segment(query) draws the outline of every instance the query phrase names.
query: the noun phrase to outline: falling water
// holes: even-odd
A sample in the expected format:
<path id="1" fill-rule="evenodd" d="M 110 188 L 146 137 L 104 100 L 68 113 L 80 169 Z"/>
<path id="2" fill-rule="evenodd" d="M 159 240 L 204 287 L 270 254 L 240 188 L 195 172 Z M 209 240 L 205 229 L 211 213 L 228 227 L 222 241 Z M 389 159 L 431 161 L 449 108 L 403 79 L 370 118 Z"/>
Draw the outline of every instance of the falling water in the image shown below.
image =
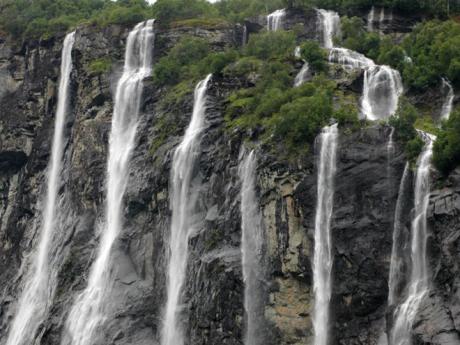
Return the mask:
<path id="1" fill-rule="evenodd" d="M 433 143 L 436 138 L 425 133 L 421 133 L 427 143 L 418 159 L 414 192 L 414 218 L 411 225 L 411 272 L 406 299 L 395 311 L 395 320 L 391 336 L 391 345 L 411 345 L 411 334 L 412 328 L 419 306 L 429 289 L 429 280 L 427 258 L 427 226 L 426 215 L 429 202 L 430 184 L 430 172 Z"/>
<path id="2" fill-rule="evenodd" d="M 308 63 L 309 62 L 304 62 L 304 64 L 299 72 L 296 76 L 294 82 L 294 86 L 297 87 L 302 85 L 306 80 L 309 73 L 310 67 Z"/>
<path id="3" fill-rule="evenodd" d="M 192 181 L 194 169 L 199 157 L 201 140 L 205 124 L 205 118 L 208 84 L 211 79 L 211 74 L 205 79 L 197 84 L 194 96 L 194 107 L 191 121 L 182 141 L 175 151 L 172 164 L 171 177 L 171 184 L 172 190 L 170 196 L 172 215 L 171 231 L 169 244 L 170 248 L 170 254 L 167 281 L 167 299 L 162 332 L 162 345 L 184 345 L 184 339 L 181 326 L 178 319 L 181 309 L 181 291 L 185 280 L 188 252 L 188 244 L 189 236 L 193 233 L 194 203 L 197 194 L 192 187 Z"/>
<path id="4" fill-rule="evenodd" d="M 317 9 L 318 16 L 318 20 L 321 28 L 322 34 L 323 46 L 326 48 L 333 48 L 334 44 L 332 39 L 340 34 L 340 17 L 337 13 L 333 11 L 329 11 L 322 9 Z"/>
<path id="5" fill-rule="evenodd" d="M 403 226 L 402 222 L 405 193 L 409 182 L 409 169 L 410 171 L 409 163 L 406 163 L 403 175 L 400 183 L 394 217 L 393 230 L 393 239 L 390 265 L 389 284 L 389 288 L 388 305 L 392 305 L 395 303 L 399 285 L 403 274 L 403 253 L 401 253 L 402 233 Z"/>
<path id="6" fill-rule="evenodd" d="M 329 56 L 329 62 L 338 63 L 348 69 L 364 69 L 364 79 L 363 94 L 361 98 L 361 107 L 363 116 L 369 120 L 384 120 L 394 114 L 398 105 L 399 98 L 403 91 L 401 77 L 398 71 L 394 70 L 387 66 L 377 66 L 372 60 L 357 52 L 344 48 L 334 47 L 333 41 L 333 37 L 340 34 L 340 17 L 336 12 L 317 9 L 318 16 L 318 20 L 323 36 L 323 46 L 330 49 Z"/>
<path id="7" fill-rule="evenodd" d="M 331 274 L 333 261 L 333 256 L 331 242 L 330 228 L 333 205 L 334 187 L 334 180 L 336 169 L 336 158 L 338 135 L 337 124 L 324 128 L 320 137 L 320 152 L 318 172 L 317 193 L 317 201 L 315 221 L 315 231 L 314 236 L 315 240 L 314 251 L 313 273 L 314 285 L 314 307 L 313 316 L 314 338 L 314 345 L 327 345 L 329 332 L 329 304 L 332 292 Z"/>
<path id="8" fill-rule="evenodd" d="M 243 27 L 242 44 L 242 46 L 245 46 L 247 44 L 248 40 L 248 29 L 246 24 L 244 24 Z"/>
<path id="9" fill-rule="evenodd" d="M 452 111 L 453 105 L 454 95 L 454 91 L 452 86 L 449 82 L 449 81 L 443 78 L 442 79 L 442 85 L 443 89 L 447 89 L 447 95 L 445 100 L 442 106 L 441 115 L 441 120 L 446 120 L 449 118 Z"/>
<path id="10" fill-rule="evenodd" d="M 399 98 L 403 91 L 402 81 L 399 72 L 383 65 L 384 66 L 374 66 L 370 67 L 365 70 L 364 79 L 363 93 L 361 101 L 361 106 L 364 117 L 370 120 L 383 120 L 387 119 L 396 112 L 398 105 Z"/>
<path id="11" fill-rule="evenodd" d="M 93 343 L 98 328 L 106 316 L 107 299 L 111 286 L 110 268 L 111 264 L 110 256 L 112 247 L 122 229 L 122 209 L 124 192 L 127 187 L 130 157 L 135 144 L 138 116 L 143 86 L 143 79 L 151 75 L 154 34 L 154 20 L 149 20 L 138 25 L 128 34 L 123 73 L 117 85 L 109 146 L 109 153 L 107 171 L 107 188 L 105 221 L 101 229 L 101 238 L 97 257 L 91 268 L 87 286 L 83 292 L 77 297 L 66 322 L 63 340 L 63 344 L 86 345 Z"/>
<path id="12" fill-rule="evenodd" d="M 280 9 L 272 13 L 267 16 L 267 30 L 270 31 L 277 31 L 283 28 L 283 21 L 286 14 L 286 13 L 285 9 Z"/>
<path id="13" fill-rule="evenodd" d="M 330 49 L 329 56 L 329 62 L 336 63 L 340 64 L 346 68 L 353 69 L 363 69 L 375 66 L 375 64 L 372 60 L 357 52 L 344 48 L 335 47 Z"/>
<path id="14" fill-rule="evenodd" d="M 35 338 L 35 334 L 40 324 L 47 312 L 54 293 L 55 284 L 49 264 L 48 259 L 50 244 L 54 235 L 56 215 L 59 211 L 56 204 L 60 185 L 60 176 L 62 169 L 62 165 L 64 146 L 64 131 L 69 99 L 70 76 L 72 69 L 72 59 L 71 54 L 74 41 L 75 31 L 65 36 L 62 52 L 57 110 L 55 120 L 51 157 L 48 167 L 46 197 L 44 206 L 41 232 L 38 247 L 32 256 L 32 265 L 26 277 L 24 289 L 20 298 L 17 311 L 7 341 L 7 345 L 31 344 Z"/>
<path id="15" fill-rule="evenodd" d="M 374 25 L 375 17 L 375 8 L 373 5 L 367 17 L 367 28 L 368 32 L 373 32 L 374 28 L 373 23 Z"/>
<path id="16" fill-rule="evenodd" d="M 263 309 L 263 283 L 264 279 L 263 266 L 263 248 L 264 238 L 261 215 L 259 209 L 259 203 L 257 197 L 255 188 L 256 184 L 256 171 L 257 161 L 253 150 L 240 164 L 239 173 L 242 182 L 241 195 L 242 239 L 242 260 L 243 278 L 245 285 L 244 303 L 246 319 L 245 345 L 254 345 L 263 344 L 262 329 Z"/>

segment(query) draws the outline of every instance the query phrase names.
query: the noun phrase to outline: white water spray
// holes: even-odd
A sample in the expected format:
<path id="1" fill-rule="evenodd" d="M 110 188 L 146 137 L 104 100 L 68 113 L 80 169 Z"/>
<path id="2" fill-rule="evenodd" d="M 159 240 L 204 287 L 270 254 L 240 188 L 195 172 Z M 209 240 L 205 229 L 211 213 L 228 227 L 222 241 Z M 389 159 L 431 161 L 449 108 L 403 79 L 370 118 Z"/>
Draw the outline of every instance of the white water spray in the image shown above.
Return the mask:
<path id="1" fill-rule="evenodd" d="M 305 62 L 298 74 L 296 76 L 294 82 L 294 86 L 297 87 L 301 86 L 307 79 L 307 77 L 309 73 L 310 67 L 308 63 L 309 62 Z"/>
<path id="2" fill-rule="evenodd" d="M 256 171 L 257 161 L 253 150 L 241 162 L 239 168 L 239 174 L 242 182 L 241 195 L 242 239 L 242 259 L 243 279 L 245 284 L 244 303 L 246 318 L 245 345 L 259 345 L 263 344 L 263 337 L 261 332 L 264 307 L 263 306 L 263 283 L 264 279 L 263 262 L 263 251 L 264 237 L 261 214 L 255 188 L 256 184 Z"/>
<path id="3" fill-rule="evenodd" d="M 357 52 L 344 48 L 335 47 L 330 49 L 329 56 L 329 62 L 341 64 L 343 66 L 348 69 L 364 69 L 375 66 L 375 64 L 372 60 Z"/>
<path id="4" fill-rule="evenodd" d="M 329 338 L 329 307 L 332 291 L 332 272 L 333 258 L 330 229 L 333 206 L 334 188 L 334 179 L 336 171 L 336 162 L 338 133 L 337 124 L 324 128 L 320 137 L 320 153 L 318 170 L 317 195 L 317 201 L 315 221 L 315 228 L 314 239 L 315 237 L 313 268 L 314 290 L 314 307 L 313 316 L 314 338 L 313 345 L 327 345 Z"/>
<path id="5" fill-rule="evenodd" d="M 446 120 L 449 118 L 452 111 L 454 98 L 454 91 L 452 86 L 449 81 L 443 78 L 442 79 L 442 85 L 443 89 L 447 89 L 447 93 L 446 98 L 442 106 L 441 113 L 441 120 Z"/>
<path id="6" fill-rule="evenodd" d="M 132 151 L 134 149 L 139 109 L 143 87 L 143 80 L 152 74 L 152 63 L 154 32 L 154 20 L 149 20 L 137 25 L 129 34 L 127 41 L 123 74 L 118 82 L 117 86 L 109 145 L 109 153 L 107 169 L 107 189 L 105 221 L 101 230 L 101 237 L 97 256 L 91 268 L 87 286 L 77 297 L 67 319 L 62 344 L 88 345 L 93 343 L 96 334 L 106 317 L 109 294 L 112 286 L 111 267 L 111 256 L 112 248 L 122 228 L 122 214 L 123 198 L 128 180 L 129 164 Z"/>
<path id="7" fill-rule="evenodd" d="M 317 10 L 319 25 L 321 27 L 322 35 L 322 43 L 325 48 L 333 48 L 334 46 L 333 40 L 335 36 L 340 35 L 340 17 L 337 13 L 333 11 L 329 11 L 322 9 Z"/>
<path id="8" fill-rule="evenodd" d="M 62 164 L 64 148 L 64 130 L 69 101 L 70 77 L 72 69 L 72 58 L 71 54 L 75 38 L 75 32 L 71 32 L 65 38 L 62 51 L 58 99 L 50 161 L 48 167 L 46 196 L 43 213 L 42 225 L 38 247 L 32 255 L 32 265 L 27 275 L 23 291 L 19 300 L 17 313 L 12 323 L 12 327 L 8 336 L 7 345 L 31 344 L 35 338 L 36 332 L 47 313 L 53 296 L 56 283 L 54 274 L 49 266 L 49 256 L 51 242 L 54 235 L 56 215 L 59 211 L 56 204 L 60 185 L 60 177 L 62 170 Z"/>
<path id="9" fill-rule="evenodd" d="M 171 232 L 169 241 L 170 253 L 169 264 L 167 276 L 167 300 L 163 324 L 161 345 L 184 345 L 182 326 L 179 320 L 181 309 L 181 297 L 182 289 L 186 276 L 188 253 L 188 241 L 191 234 L 195 231 L 193 222 L 196 193 L 192 188 L 193 173 L 199 157 L 201 140 L 205 126 L 205 116 L 207 99 L 206 95 L 211 75 L 208 75 L 206 79 L 198 83 L 195 90 L 194 99 L 194 106 L 191 121 L 182 141 L 175 151 L 171 171 L 171 189 L 170 198 L 172 214 Z"/>
<path id="10" fill-rule="evenodd" d="M 401 78 L 399 72 L 387 66 L 383 65 L 381 66 L 374 66 L 370 67 L 365 70 L 364 79 L 363 93 L 361 101 L 361 109 L 364 117 L 370 120 L 386 120 L 397 111 L 399 99 L 403 92 L 403 88 Z"/>
<path id="11" fill-rule="evenodd" d="M 270 31 L 277 31 L 282 29 L 283 27 L 283 22 L 286 15 L 286 13 L 285 9 L 280 9 L 272 13 L 267 16 L 267 30 Z"/>
<path id="12" fill-rule="evenodd" d="M 395 311 L 395 320 L 391 334 L 391 339 L 390 343 L 393 345 L 411 345 L 412 341 L 412 327 L 418 311 L 419 306 L 429 290 L 429 278 L 427 258 L 427 223 L 426 216 L 429 202 L 430 188 L 430 176 L 431 160 L 433 152 L 433 143 L 436 138 L 425 133 L 422 133 L 426 143 L 423 151 L 419 157 L 417 164 L 416 178 L 414 192 L 414 216 L 411 227 L 411 272 L 406 299 Z"/>

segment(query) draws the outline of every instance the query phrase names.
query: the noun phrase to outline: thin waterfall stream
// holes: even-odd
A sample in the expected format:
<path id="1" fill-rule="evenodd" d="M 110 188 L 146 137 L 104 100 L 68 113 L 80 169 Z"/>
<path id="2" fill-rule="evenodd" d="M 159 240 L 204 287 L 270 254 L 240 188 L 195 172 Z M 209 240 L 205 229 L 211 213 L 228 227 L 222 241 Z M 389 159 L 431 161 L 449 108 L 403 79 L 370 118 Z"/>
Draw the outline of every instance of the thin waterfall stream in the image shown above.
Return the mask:
<path id="1" fill-rule="evenodd" d="M 106 201 L 105 220 L 100 229 L 100 241 L 97 256 L 91 267 L 86 288 L 77 296 L 66 321 L 63 337 L 62 344 L 85 345 L 92 344 L 95 340 L 96 334 L 107 315 L 107 300 L 112 286 L 111 269 L 111 258 L 112 248 L 120 233 L 123 225 L 123 198 L 128 181 L 129 166 L 131 156 L 135 143 L 140 103 L 143 89 L 143 80 L 152 74 L 152 65 L 154 36 L 154 20 L 150 20 L 137 24 L 129 34 L 127 40 L 123 73 L 117 85 L 109 144 L 109 152 L 106 175 Z"/>
<path id="2" fill-rule="evenodd" d="M 38 246 L 32 254 L 32 260 L 30 269 L 27 273 L 23 290 L 19 299 L 18 308 L 11 327 L 6 344 L 10 345 L 31 344 L 35 338 L 38 327 L 47 313 L 54 294 L 56 282 L 54 277 L 56 273 L 49 265 L 49 257 L 50 247 L 56 226 L 55 222 L 56 216 L 59 212 L 57 202 L 60 185 L 60 175 L 62 171 L 64 148 L 64 131 L 70 96 L 70 79 L 72 68 L 72 50 L 75 39 L 75 31 L 66 35 L 64 40 L 61 58 L 60 76 L 57 108 L 56 112 L 50 160 L 48 164 L 46 195 L 42 212 L 42 223 Z"/>
<path id="3" fill-rule="evenodd" d="M 243 279 L 245 285 L 244 298 L 244 305 L 246 317 L 246 324 L 244 342 L 245 345 L 261 345 L 265 343 L 263 335 L 264 293 L 264 265 L 263 261 L 264 241 L 264 236 L 262 223 L 262 219 L 259 208 L 259 201 L 256 194 L 256 175 L 257 159 L 253 150 L 240 162 L 239 170 L 240 180 L 242 181 L 241 194 L 241 204 L 242 238 L 241 242 Z"/>
<path id="4" fill-rule="evenodd" d="M 394 316 L 394 322 L 390 337 L 390 345 L 411 345 L 412 341 L 412 329 L 419 307 L 429 290 L 429 277 L 427 257 L 427 243 L 428 233 L 426 216 L 429 202 L 430 190 L 430 178 L 431 160 L 433 152 L 433 144 L 436 138 L 428 134 L 422 132 L 422 136 L 426 143 L 424 148 L 418 159 L 415 179 L 414 196 L 414 217 L 411 224 L 411 270 L 405 300 L 395 309 Z"/>
<path id="5" fill-rule="evenodd" d="M 172 164 L 171 177 L 170 207 L 172 212 L 171 229 L 169 244 L 169 260 L 167 272 L 167 298 L 162 329 L 161 340 L 161 345 L 183 345 L 185 340 L 180 320 L 181 306 L 181 295 L 186 276 L 186 272 L 188 256 L 188 241 L 191 234 L 195 231 L 193 222 L 194 214 L 194 206 L 196 201 L 197 191 L 192 188 L 193 174 L 200 155 L 200 145 L 205 126 L 205 117 L 207 102 L 207 91 L 212 75 L 208 75 L 205 79 L 199 82 L 195 88 L 193 114 L 189 125 L 181 142 L 175 151 Z"/>
<path id="6" fill-rule="evenodd" d="M 442 85 L 443 89 L 447 89 L 447 93 L 441 109 L 441 120 L 445 120 L 449 119 L 451 113 L 453 108 L 453 103 L 455 95 L 454 92 L 453 88 L 451 84 L 447 79 L 443 78 L 442 79 Z"/>
<path id="7" fill-rule="evenodd" d="M 332 291 L 332 274 L 333 256 L 331 238 L 331 220 L 333 207 L 334 189 L 334 181 L 336 170 L 338 135 L 338 131 L 337 124 L 323 128 L 319 138 L 320 148 L 320 152 L 317 171 L 317 201 L 315 218 L 313 272 L 314 307 L 313 311 L 314 345 L 328 345 L 329 337 L 330 302 Z"/>

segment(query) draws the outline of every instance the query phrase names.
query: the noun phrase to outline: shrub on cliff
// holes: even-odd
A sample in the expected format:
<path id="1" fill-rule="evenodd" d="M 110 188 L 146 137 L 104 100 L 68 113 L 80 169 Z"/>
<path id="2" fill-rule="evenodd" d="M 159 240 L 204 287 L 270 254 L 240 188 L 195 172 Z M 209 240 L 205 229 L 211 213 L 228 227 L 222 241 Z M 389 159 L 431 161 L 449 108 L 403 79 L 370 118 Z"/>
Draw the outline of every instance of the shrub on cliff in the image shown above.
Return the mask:
<path id="1" fill-rule="evenodd" d="M 396 114 L 390 118 L 389 124 L 395 128 L 395 137 L 404 144 L 406 154 L 408 161 L 414 163 L 421 152 L 423 148 L 424 144 L 423 140 L 419 137 L 415 128 L 415 123 L 418 117 L 418 111 L 407 99 L 403 98 L 400 101 Z"/>
<path id="2" fill-rule="evenodd" d="M 327 58 L 327 54 L 325 50 L 321 48 L 318 42 L 314 41 L 307 41 L 301 45 L 301 56 L 304 60 L 308 62 L 311 68 L 316 72 L 326 72 L 328 68 Z"/>
<path id="3" fill-rule="evenodd" d="M 444 122 L 434 145 L 434 150 L 433 161 L 436 167 L 445 175 L 446 175 L 455 168 L 460 165 L 460 109 L 458 109 L 452 113 L 446 122 Z"/>

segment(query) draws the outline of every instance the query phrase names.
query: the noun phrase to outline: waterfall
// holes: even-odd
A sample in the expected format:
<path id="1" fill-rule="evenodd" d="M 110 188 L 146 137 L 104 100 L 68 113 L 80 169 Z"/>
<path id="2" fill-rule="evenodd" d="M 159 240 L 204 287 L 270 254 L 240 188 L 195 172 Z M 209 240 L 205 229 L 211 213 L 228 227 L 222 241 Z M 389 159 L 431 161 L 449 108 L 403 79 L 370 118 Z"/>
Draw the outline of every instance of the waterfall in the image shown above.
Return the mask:
<path id="1" fill-rule="evenodd" d="M 452 111 L 453 106 L 454 94 L 453 88 L 449 81 L 443 78 L 442 79 L 442 85 L 443 89 L 447 89 L 447 93 L 445 101 L 443 103 L 441 111 L 441 120 L 446 120 L 449 118 Z"/>
<path id="2" fill-rule="evenodd" d="M 367 28 L 368 32 L 372 32 L 374 30 L 374 26 L 373 26 L 375 19 L 375 8 L 376 7 L 372 6 L 370 11 L 367 17 Z"/>
<path id="3" fill-rule="evenodd" d="M 55 274 L 49 264 L 50 245 L 54 236 L 56 216 L 59 212 L 57 201 L 60 185 L 64 147 L 64 133 L 66 117 L 68 110 L 70 83 L 70 77 L 72 69 L 72 58 L 71 54 L 75 38 L 75 32 L 67 34 L 64 41 L 61 58 L 60 76 L 57 108 L 56 112 L 50 161 L 48 162 L 46 196 L 42 213 L 42 224 L 38 246 L 32 254 L 31 267 L 25 278 L 24 288 L 20 297 L 16 314 L 13 320 L 11 329 L 8 336 L 7 345 L 32 344 L 35 338 L 36 331 L 46 315 L 54 294 L 55 284 Z"/>
<path id="4" fill-rule="evenodd" d="M 403 91 L 402 81 L 399 72 L 385 65 L 381 66 L 376 65 L 366 69 L 364 75 L 364 79 L 363 94 L 361 100 L 361 107 L 364 117 L 370 120 L 386 120 L 397 111 L 399 98 Z"/>
<path id="5" fill-rule="evenodd" d="M 264 280 L 263 263 L 263 252 L 264 236 L 262 222 L 262 218 L 259 209 L 259 203 L 256 193 L 256 170 L 257 162 L 254 151 L 251 151 L 240 164 L 239 169 L 240 178 L 242 182 L 241 193 L 242 240 L 241 244 L 242 254 L 242 260 L 243 278 L 245 285 L 244 300 L 244 304 L 246 319 L 245 345 L 260 345 L 264 343 L 262 333 L 262 324 L 264 309 L 263 298 L 264 300 L 263 285 Z"/>
<path id="6" fill-rule="evenodd" d="M 414 191 L 414 216 L 411 226 L 411 274 L 408 284 L 407 295 L 405 301 L 395 309 L 395 320 L 391 334 L 391 339 L 390 343 L 393 345 L 410 345 L 412 327 L 416 317 L 420 303 L 426 295 L 429 289 L 429 279 L 427 257 L 427 226 L 426 215 L 429 202 L 430 184 L 430 175 L 431 159 L 433 151 L 433 144 L 435 137 L 422 133 L 425 140 L 426 144 L 417 162 L 416 177 Z"/>
<path id="7" fill-rule="evenodd" d="M 247 26 L 248 25 L 244 24 L 243 29 L 242 42 L 242 46 L 245 46 L 247 44 L 248 40 L 248 31 Z"/>
<path id="8" fill-rule="evenodd" d="M 297 87 L 302 85 L 306 80 L 309 73 L 310 66 L 309 66 L 308 62 L 305 62 L 298 74 L 296 76 L 294 82 L 294 86 Z"/>
<path id="9" fill-rule="evenodd" d="M 320 153 L 318 170 L 317 195 L 317 202 L 315 220 L 315 229 L 314 236 L 315 240 L 314 251 L 313 271 L 314 287 L 314 309 L 313 313 L 314 345 L 327 345 L 329 332 L 329 307 L 332 291 L 332 279 L 331 274 L 332 270 L 333 258 L 330 229 L 333 205 L 334 189 L 334 180 L 336 169 L 336 161 L 338 134 L 337 124 L 324 128 L 320 136 Z"/>
<path id="10" fill-rule="evenodd" d="M 128 181 L 129 165 L 131 154 L 134 149 L 138 117 L 144 79 L 152 74 L 152 49 L 154 38 L 154 20 L 148 20 L 137 25 L 129 34 L 127 40 L 123 73 L 117 85 L 109 144 L 109 152 L 106 176 L 106 185 L 107 191 L 106 200 L 105 221 L 101 227 L 101 237 L 97 256 L 91 268 L 86 288 L 79 294 L 72 307 L 65 325 L 63 344 L 88 345 L 94 342 L 96 333 L 106 316 L 107 310 L 108 298 L 112 284 L 110 275 L 111 265 L 111 250 L 122 228 L 123 198 Z"/>
<path id="11" fill-rule="evenodd" d="M 329 62 L 338 63 L 349 69 L 363 69 L 375 66 L 375 64 L 372 60 L 357 52 L 344 48 L 335 47 L 330 49 L 329 56 Z"/>
<path id="12" fill-rule="evenodd" d="M 403 272 L 403 268 L 404 262 L 403 253 L 401 253 L 402 242 L 402 230 L 403 226 L 402 222 L 405 192 L 409 182 L 409 174 L 410 168 L 409 163 L 406 163 L 401 181 L 400 183 L 394 217 L 393 229 L 392 248 L 390 265 L 389 284 L 389 288 L 388 305 L 390 306 L 394 304 L 396 300 L 399 285 Z"/>
<path id="13" fill-rule="evenodd" d="M 301 59 L 301 48 L 300 46 L 296 46 L 294 52 L 294 57 L 298 59 Z"/>
<path id="14" fill-rule="evenodd" d="M 198 83 L 195 89 L 193 113 L 189 126 L 186 131 L 182 141 L 175 151 L 172 164 L 170 201 L 172 213 L 171 230 L 169 243 L 170 255 L 167 276 L 167 299 L 162 332 L 161 345 L 184 345 L 183 334 L 179 320 L 181 308 L 181 294 L 186 275 L 188 252 L 188 240 L 194 230 L 194 208 L 197 194 L 192 185 L 193 173 L 199 158 L 201 140 L 205 125 L 205 116 L 207 99 L 206 95 L 211 75 L 208 75 L 205 80 Z"/>
<path id="15" fill-rule="evenodd" d="M 267 16 L 267 30 L 270 31 L 277 31 L 283 28 L 283 22 L 285 15 L 286 17 L 286 13 L 285 9 L 280 9 L 272 13 Z"/>
<path id="16" fill-rule="evenodd" d="M 317 12 L 318 16 L 319 26 L 321 27 L 322 35 L 323 46 L 326 48 L 334 48 L 333 38 L 340 34 L 340 17 L 337 13 L 333 11 L 329 11 L 322 9 L 318 9 Z"/>
<path id="17" fill-rule="evenodd" d="M 340 34 L 340 17 L 336 12 L 317 9 L 319 23 L 323 37 L 323 47 L 330 49 L 329 56 L 329 62 L 338 63 L 348 69 L 364 69 L 364 79 L 363 94 L 361 98 L 361 110 L 364 117 L 369 120 L 385 120 L 396 112 L 398 104 L 399 98 L 403 91 L 402 81 L 399 72 L 387 66 L 378 66 L 370 59 L 361 54 L 345 48 L 334 47 L 333 41 L 333 37 Z M 374 14 L 370 15 L 371 19 L 373 19 Z"/>

